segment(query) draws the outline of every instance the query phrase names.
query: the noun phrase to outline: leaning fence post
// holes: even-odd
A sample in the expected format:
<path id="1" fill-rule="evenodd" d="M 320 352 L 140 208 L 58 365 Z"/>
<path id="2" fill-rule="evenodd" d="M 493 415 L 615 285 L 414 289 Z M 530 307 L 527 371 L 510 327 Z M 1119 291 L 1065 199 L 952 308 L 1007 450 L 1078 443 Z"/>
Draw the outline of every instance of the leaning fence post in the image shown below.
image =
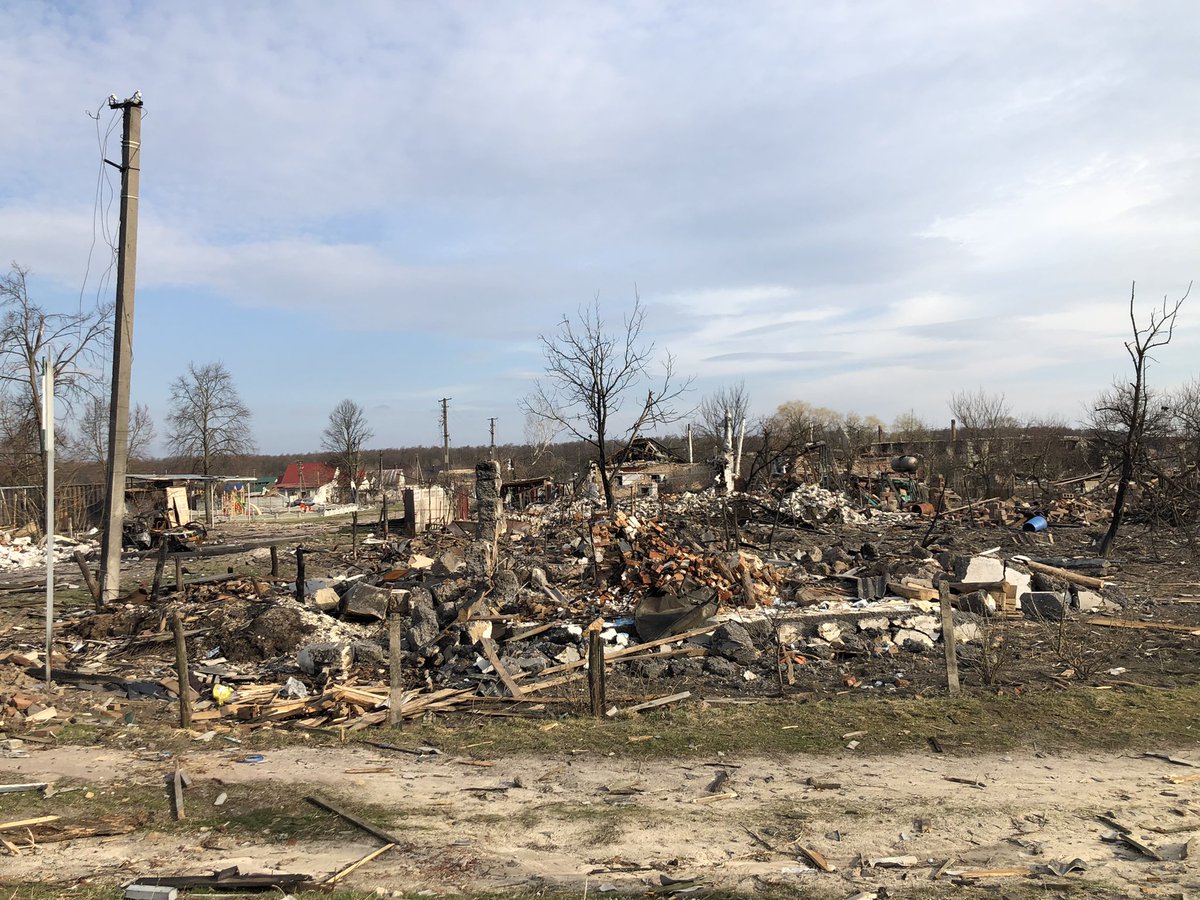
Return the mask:
<path id="1" fill-rule="evenodd" d="M 272 544 L 269 549 L 270 549 L 271 577 L 278 577 L 278 548 L 276 545 Z"/>
<path id="2" fill-rule="evenodd" d="M 957 663 L 955 629 L 950 599 L 949 584 L 943 580 L 939 585 L 939 593 L 942 624 L 942 635 L 945 653 L 948 692 L 951 696 L 959 693 L 960 688 Z"/>
<path id="3" fill-rule="evenodd" d="M 168 539 L 165 534 L 160 537 L 160 544 L 152 586 L 151 593 L 151 599 L 157 599 L 161 591 L 168 550 Z"/>
<path id="4" fill-rule="evenodd" d="M 97 612 L 101 611 L 102 605 L 101 594 L 99 588 L 83 554 L 81 550 L 75 550 L 73 556 L 81 571 L 83 579 L 92 597 L 96 607 Z"/>
<path id="5" fill-rule="evenodd" d="M 173 617 L 172 623 L 175 641 L 179 704 L 180 727 L 186 729 L 190 727 L 191 720 L 190 685 L 186 645 L 182 620 L 177 612 Z"/>

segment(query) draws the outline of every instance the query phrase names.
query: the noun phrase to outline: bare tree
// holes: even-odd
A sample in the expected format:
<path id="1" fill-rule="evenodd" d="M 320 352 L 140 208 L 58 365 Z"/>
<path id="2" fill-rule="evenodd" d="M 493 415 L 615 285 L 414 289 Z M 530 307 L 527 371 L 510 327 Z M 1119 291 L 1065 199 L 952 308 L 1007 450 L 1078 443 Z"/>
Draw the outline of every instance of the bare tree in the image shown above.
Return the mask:
<path id="1" fill-rule="evenodd" d="M 171 385 L 168 441 L 173 454 L 199 467 L 201 475 L 211 475 L 216 461 L 253 452 L 254 444 L 249 427 L 250 411 L 242 401 L 230 373 L 220 361 L 199 366 L 190 362 L 186 373 L 177 378 Z"/>
<path id="2" fill-rule="evenodd" d="M 725 386 L 717 390 L 703 399 L 699 407 L 700 429 L 705 436 L 712 440 L 719 442 L 724 439 L 724 428 L 727 415 L 735 433 L 743 420 L 748 416 L 749 406 L 749 396 L 746 390 L 744 380 L 737 383 Z"/>
<path id="3" fill-rule="evenodd" d="M 0 393 L 6 397 L 6 433 L 20 440 L 7 448 L 10 452 L 9 467 L 27 479 L 43 483 L 45 453 L 41 373 L 46 357 L 53 359 L 56 369 L 56 398 L 69 412 L 79 400 L 90 396 L 103 382 L 96 365 L 103 337 L 107 334 L 109 307 L 102 306 L 73 313 L 50 313 L 29 295 L 28 270 L 13 262 L 9 272 L 0 278 Z"/>
<path id="4" fill-rule="evenodd" d="M 528 464 L 531 467 L 536 465 L 548 451 L 552 443 L 561 431 L 561 426 L 547 410 L 536 411 L 527 407 L 524 412 L 524 435 L 531 452 Z M 530 398 L 532 403 L 536 398 Z"/>
<path id="5" fill-rule="evenodd" d="M 922 441 L 930 439 L 931 427 L 911 410 L 897 415 L 891 426 L 890 433 L 890 439 L 897 441 Z"/>
<path id="6" fill-rule="evenodd" d="M 1146 382 L 1146 369 L 1154 351 L 1170 343 L 1179 310 L 1191 289 L 1190 283 L 1182 297 L 1172 305 L 1164 298 L 1161 308 L 1151 311 L 1148 324 L 1139 328 L 1135 306 L 1136 283 L 1131 286 L 1129 314 L 1133 338 L 1124 345 L 1133 365 L 1134 381 L 1126 385 L 1120 385 L 1102 397 L 1097 405 L 1096 416 L 1116 428 L 1119 435 L 1119 472 L 1110 525 L 1100 542 L 1099 553 L 1104 558 L 1108 557 L 1123 522 L 1127 495 L 1139 465 L 1144 459 L 1148 429 L 1153 419 L 1150 413 L 1150 394 Z"/>
<path id="7" fill-rule="evenodd" d="M 368 425 L 363 407 L 351 399 L 344 399 L 331 411 L 328 423 L 322 434 L 322 448 L 331 454 L 341 472 L 342 487 L 349 485 L 351 500 L 357 504 L 359 477 L 363 446 L 374 434 Z"/>
<path id="8" fill-rule="evenodd" d="M 982 388 L 972 392 L 965 391 L 954 394 L 949 403 L 950 411 L 965 433 L 969 455 L 969 464 L 983 483 L 985 496 L 989 496 L 999 487 L 1004 476 L 1010 473 L 1010 460 L 1004 445 L 1005 439 L 1013 436 L 1017 426 L 1004 395 L 986 392 Z"/>
<path id="9" fill-rule="evenodd" d="M 590 307 L 580 308 L 574 321 L 564 316 L 555 335 L 539 335 L 546 366 L 544 379 L 539 379 L 531 396 L 522 401 L 522 409 L 553 422 L 590 446 L 600 474 L 607 507 L 614 507 L 608 442 L 620 435 L 620 443 L 626 448 L 643 429 L 673 422 L 681 418 L 673 405 L 691 385 L 691 378 L 679 383 L 675 377 L 673 356 L 665 354 L 660 375 L 651 372 L 655 359 L 655 343 L 642 341 L 645 311 L 636 295 L 634 305 L 618 331 L 609 331 L 601 316 L 598 297 Z M 640 393 L 644 385 L 646 392 L 630 423 L 619 416 L 626 400 Z"/>
<path id="10" fill-rule="evenodd" d="M 71 449 L 77 457 L 87 462 L 105 463 L 108 451 L 108 431 L 110 422 L 109 403 L 101 397 L 93 397 L 84 405 L 79 417 L 79 429 L 71 442 Z M 128 431 L 128 459 L 146 459 L 157 434 L 156 428 L 148 406 L 137 403 L 131 414 Z"/>

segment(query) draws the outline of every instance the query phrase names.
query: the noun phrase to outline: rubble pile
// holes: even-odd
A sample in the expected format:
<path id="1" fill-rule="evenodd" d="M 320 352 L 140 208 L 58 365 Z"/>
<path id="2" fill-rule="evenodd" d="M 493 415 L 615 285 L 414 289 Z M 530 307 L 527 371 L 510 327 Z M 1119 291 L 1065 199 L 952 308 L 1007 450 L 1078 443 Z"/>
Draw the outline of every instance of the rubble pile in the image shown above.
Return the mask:
<path id="1" fill-rule="evenodd" d="M 45 541 L 30 534 L 9 535 L 0 530 L 0 571 L 13 571 L 44 568 L 46 563 Z M 93 541 L 77 541 L 65 536 L 55 534 L 55 563 L 72 562 L 73 553 L 80 549 L 86 557 L 92 557 L 98 550 L 98 544 Z"/>
<path id="2" fill-rule="evenodd" d="M 527 508 L 507 518 L 494 546 L 451 524 L 408 539 L 366 538 L 352 561 L 339 549 L 310 550 L 310 564 L 327 574 L 298 586 L 284 578 L 218 575 L 152 599 L 145 589 L 62 623 L 54 668 L 93 699 L 92 714 L 116 721 L 130 701 L 176 697 L 172 620 L 181 620 L 192 662 L 193 722 L 361 728 L 385 722 L 395 701 L 400 719 L 488 704 L 536 712 L 555 690 L 587 674 L 589 643 L 596 634 L 613 673 L 643 685 L 651 679 L 702 679 L 714 689 L 744 690 L 750 682 L 897 689 L 907 684 L 908 659 L 936 658 L 943 628 L 939 594 L 950 591 L 956 640 L 965 645 L 988 640 L 990 622 L 1012 618 L 1059 619 L 1073 612 L 1112 612 L 1121 598 L 1098 578 L 995 551 L 976 554 L 956 552 L 953 537 L 927 550 L 908 529 L 927 529 L 912 513 L 860 512 L 844 496 L 803 484 L 776 501 L 768 497 L 718 497 L 713 491 L 636 502 L 631 511 L 602 512 L 589 500 Z M 18 624 L 5 637 L 7 667 L 0 655 L 0 707 L 9 721 L 26 724 L 59 714 L 36 698 L 40 629 Z M 1087 518 L 1095 505 L 1078 498 L 1040 510 L 1056 522 Z M 392 657 L 400 663 L 406 690 L 393 700 L 387 687 Z M 1007 503 L 1001 515 L 1011 517 L 1015 540 L 1029 509 Z M 261 548 L 250 554 L 261 565 L 270 553 Z"/>

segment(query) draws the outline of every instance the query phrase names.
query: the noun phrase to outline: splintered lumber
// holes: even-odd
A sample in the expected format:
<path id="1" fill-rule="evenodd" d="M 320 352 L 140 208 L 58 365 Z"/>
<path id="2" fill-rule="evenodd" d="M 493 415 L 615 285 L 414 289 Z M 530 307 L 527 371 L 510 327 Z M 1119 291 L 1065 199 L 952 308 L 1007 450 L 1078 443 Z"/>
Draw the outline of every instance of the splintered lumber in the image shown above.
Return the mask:
<path id="1" fill-rule="evenodd" d="M 688 699 L 691 695 L 691 691 L 685 691 L 648 701 L 626 708 L 625 712 L 638 712 L 666 705 L 671 703 Z"/>
<path id="2" fill-rule="evenodd" d="M 363 865 L 383 854 L 394 849 L 398 845 L 394 843 L 389 843 L 372 851 L 364 856 L 323 880 L 321 884 L 333 884 L 339 881 Z"/>
<path id="3" fill-rule="evenodd" d="M 10 830 L 44 824 L 51 822 L 57 821 L 61 818 L 56 815 L 49 815 L 21 820 L 17 820 L 0 823 L 0 831 Z"/>
<path id="4" fill-rule="evenodd" d="M 42 790 L 48 787 L 50 783 L 41 782 L 39 783 L 10 784 L 0 785 L 0 794 Z"/>
<path id="5" fill-rule="evenodd" d="M 502 664 L 497 653 L 495 644 L 490 637 L 484 637 L 480 642 L 486 657 L 493 668 L 499 676 L 512 697 L 519 698 L 524 696 L 523 690 L 514 680 L 512 676 Z"/>
<path id="6" fill-rule="evenodd" d="M 801 855 L 802 855 L 811 863 L 823 872 L 830 873 L 835 871 L 834 867 L 830 865 L 825 857 L 817 851 L 802 844 L 796 843 L 794 845 Z"/>
<path id="7" fill-rule="evenodd" d="M 240 874 L 234 866 L 232 872 L 221 872 L 211 875 L 153 876 L 139 878 L 137 883 L 146 885 L 181 888 L 208 887 L 217 887 L 238 890 L 269 890 L 273 888 L 279 888 L 286 891 L 293 891 L 302 886 L 311 883 L 311 877 L 306 874 Z"/>
<path id="8" fill-rule="evenodd" d="M 1100 616 L 1087 619 L 1089 624 L 1107 627 L 1130 629 L 1168 631 L 1200 636 L 1200 629 L 1193 626 L 1180 625 L 1169 623 L 1159 623 Z"/>
<path id="9" fill-rule="evenodd" d="M 939 600 L 939 591 L 933 588 L 892 581 L 888 581 L 886 587 L 889 592 L 905 599 L 926 601 L 930 602 Z"/>
<path id="10" fill-rule="evenodd" d="M 1064 581 L 1095 590 L 1102 590 L 1106 583 L 1103 579 L 1082 575 L 1077 572 L 1037 562 L 1024 558 L 1018 558 L 1018 561 L 1031 570 L 1052 576 Z"/>
<path id="11" fill-rule="evenodd" d="M 401 844 L 400 839 L 370 823 L 342 809 L 315 795 L 311 795 L 305 798 L 309 802 L 338 816 L 362 830 L 374 836 L 388 844 Z"/>
<path id="12" fill-rule="evenodd" d="M 1029 868 L 1007 868 L 1003 869 L 964 870 L 950 873 L 958 879 L 975 880 L 991 878 L 1014 877 L 1025 877 L 1032 874 L 1033 870 Z"/>
<path id="13" fill-rule="evenodd" d="M 184 820 L 186 816 L 184 805 L 183 789 L 184 785 L 184 774 L 180 768 L 176 766 L 172 780 L 175 819 L 180 820 Z"/>

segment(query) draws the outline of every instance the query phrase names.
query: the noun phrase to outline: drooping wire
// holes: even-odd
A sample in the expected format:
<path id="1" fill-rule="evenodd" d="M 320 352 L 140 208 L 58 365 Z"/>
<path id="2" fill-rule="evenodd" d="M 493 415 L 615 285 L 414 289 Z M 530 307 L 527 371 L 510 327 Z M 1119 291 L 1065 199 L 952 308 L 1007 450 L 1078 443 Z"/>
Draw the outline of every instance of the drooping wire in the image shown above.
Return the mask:
<path id="1" fill-rule="evenodd" d="M 98 308 L 111 281 L 112 274 L 117 264 L 118 252 L 110 222 L 112 204 L 115 194 L 106 160 L 108 143 L 121 118 L 121 112 L 114 110 L 102 134 L 101 127 L 103 103 L 95 113 L 85 112 L 95 123 L 98 152 L 98 168 L 94 198 L 92 225 L 92 236 L 78 302 L 79 324 L 79 336 L 82 340 L 83 315 L 82 304 L 88 281 L 91 274 L 93 257 L 98 239 L 102 236 L 109 249 L 108 264 L 96 282 L 95 302 Z M 107 343 L 102 342 L 102 372 L 108 372 L 111 362 L 111 353 Z"/>

